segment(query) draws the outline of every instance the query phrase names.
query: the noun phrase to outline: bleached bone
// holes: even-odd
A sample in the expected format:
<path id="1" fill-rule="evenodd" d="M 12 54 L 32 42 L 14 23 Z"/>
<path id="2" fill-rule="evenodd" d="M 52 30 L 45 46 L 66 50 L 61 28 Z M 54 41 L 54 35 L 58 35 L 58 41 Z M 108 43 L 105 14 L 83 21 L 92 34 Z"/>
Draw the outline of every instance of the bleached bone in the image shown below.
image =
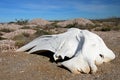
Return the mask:
<path id="1" fill-rule="evenodd" d="M 66 32 L 61 34 L 53 35 L 49 35 L 41 36 L 37 38 L 31 42 L 22 47 L 17 50 L 17 52 L 20 51 L 25 51 L 29 50 L 28 53 L 31 53 L 42 50 L 48 50 L 55 53 L 53 57 L 54 57 L 55 60 L 57 60 L 61 57 L 63 59 L 66 57 L 72 58 L 70 57 L 74 56 L 75 53 L 79 43 L 77 39 L 77 37 L 80 32 L 80 30 L 78 29 L 70 29 Z"/>
<path id="2" fill-rule="evenodd" d="M 72 58 L 66 61 L 64 61 L 60 64 L 62 65 L 69 69 L 71 72 L 76 73 L 84 72 L 85 73 L 89 73 L 91 69 L 92 74 L 93 72 L 94 74 L 97 70 L 97 66 L 95 65 L 99 65 L 103 63 L 104 62 L 108 62 L 114 59 L 115 58 L 115 54 L 107 47 L 102 39 L 97 35 L 87 30 L 82 30 L 75 28 L 70 28 L 72 29 L 68 29 L 68 31 L 64 33 L 53 35 L 47 35 L 36 38 L 36 39 L 29 43 L 17 50 L 18 51 L 25 51 L 29 50 L 28 53 L 31 53 L 42 50 L 46 50 L 50 51 L 54 53 L 53 57 L 55 61 L 59 59 L 64 59 L 66 57 Z"/>
<path id="3" fill-rule="evenodd" d="M 76 53 L 75 57 L 74 57 L 71 59 L 67 61 L 62 62 L 61 64 L 66 67 L 72 72 L 77 73 L 81 72 L 88 73 L 90 72 L 90 68 L 92 73 L 95 73 L 97 70 L 97 66 L 95 65 L 99 65 L 103 63 L 104 62 L 108 62 L 114 59 L 115 57 L 114 53 L 108 48 L 107 47 L 102 39 L 97 35 L 93 33 L 86 30 L 82 30 L 81 32 L 83 36 L 83 40 L 84 38 L 83 42 L 78 42 L 80 43 L 78 44 L 82 46 L 81 50 L 80 47 Z M 83 43 L 83 45 L 80 44 Z"/>

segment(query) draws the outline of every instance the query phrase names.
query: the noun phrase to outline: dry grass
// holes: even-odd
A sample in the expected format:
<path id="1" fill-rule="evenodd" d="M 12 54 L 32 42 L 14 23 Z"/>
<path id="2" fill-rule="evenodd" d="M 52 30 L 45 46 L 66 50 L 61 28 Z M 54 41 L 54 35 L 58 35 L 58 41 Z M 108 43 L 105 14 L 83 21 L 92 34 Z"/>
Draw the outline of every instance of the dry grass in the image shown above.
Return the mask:
<path id="1" fill-rule="evenodd" d="M 15 46 L 15 41 L 11 40 L 1 40 L 0 43 L 0 52 L 2 52 L 15 51 L 17 48 L 17 46 Z"/>

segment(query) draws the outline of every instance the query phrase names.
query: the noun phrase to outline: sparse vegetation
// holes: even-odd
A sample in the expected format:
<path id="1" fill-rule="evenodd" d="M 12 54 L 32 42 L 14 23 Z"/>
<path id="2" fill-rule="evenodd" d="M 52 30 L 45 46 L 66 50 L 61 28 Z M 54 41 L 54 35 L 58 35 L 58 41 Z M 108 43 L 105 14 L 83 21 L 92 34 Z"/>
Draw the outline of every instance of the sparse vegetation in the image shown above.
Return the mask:
<path id="1" fill-rule="evenodd" d="M 114 25 L 113 30 L 118 31 L 120 30 L 120 25 L 116 26 L 115 27 Z"/>
<path id="2" fill-rule="evenodd" d="M 5 40 L 7 38 L 4 38 L 0 36 L 0 40 Z"/>
<path id="3" fill-rule="evenodd" d="M 92 25 L 89 25 L 89 24 L 85 26 L 81 25 L 77 24 L 79 23 L 73 23 L 75 24 L 70 24 L 65 27 L 66 28 L 73 28 L 86 29 L 90 30 L 94 28 L 96 27 Z"/>
<path id="4" fill-rule="evenodd" d="M 109 18 L 101 19 L 92 20 L 92 21 L 105 22 L 114 22 L 119 23 L 120 22 L 120 18 L 118 17 L 113 17 Z"/>
<path id="5" fill-rule="evenodd" d="M 28 22 L 27 18 L 26 20 L 24 19 L 19 19 L 21 20 L 16 19 L 16 24 L 21 25 L 26 25 Z"/>
<path id="6" fill-rule="evenodd" d="M 95 30 L 98 31 L 108 31 L 113 30 L 117 31 L 120 30 L 120 18 L 114 17 L 113 18 L 109 18 L 96 20 L 92 20 L 96 25 L 96 26 Z M 98 27 L 99 27 L 99 28 L 98 29 Z"/>
<path id="7" fill-rule="evenodd" d="M 22 32 L 23 36 L 28 37 L 31 35 L 28 33 L 23 33 Z"/>
<path id="8" fill-rule="evenodd" d="M 20 29 L 30 29 L 30 27 L 28 26 L 24 26 Z"/>
<path id="9" fill-rule="evenodd" d="M 12 22 L 8 22 L 8 24 L 14 24 L 16 22 L 10 21 Z"/>
<path id="10" fill-rule="evenodd" d="M 0 36 L 3 35 L 0 31 Z"/>
<path id="11" fill-rule="evenodd" d="M 6 32 L 6 33 L 14 31 L 9 29 L 9 28 L 4 28 L 0 30 L 2 32 Z"/>
<path id="12" fill-rule="evenodd" d="M 26 41 L 24 40 L 18 40 L 15 42 L 15 46 L 19 47 L 23 47 L 21 46 L 25 45 Z"/>
<path id="13" fill-rule="evenodd" d="M 103 27 L 99 27 L 95 28 L 95 31 L 111 31 L 111 27 L 107 27 L 105 26 Z"/>
<path id="14" fill-rule="evenodd" d="M 20 47 L 24 45 L 28 42 L 27 35 L 29 34 L 24 33 L 19 35 L 18 35 L 13 38 L 13 40 L 15 40 L 16 41 L 15 46 L 16 46 Z M 28 37 L 29 37 L 29 36 L 28 35 Z"/>
<path id="15" fill-rule="evenodd" d="M 16 36 L 12 39 L 15 40 L 20 40 L 25 38 L 26 37 L 22 34 Z"/>
<path id="16" fill-rule="evenodd" d="M 76 23 L 72 24 L 70 24 L 65 27 L 65 28 L 69 28 L 78 27 L 78 24 Z"/>
<path id="17" fill-rule="evenodd" d="M 56 28 L 60 27 L 60 26 L 56 24 L 60 21 L 56 21 L 54 22 L 50 25 L 54 28 Z"/>
<path id="18" fill-rule="evenodd" d="M 46 35 L 50 35 L 51 33 L 41 29 L 37 29 L 37 32 L 34 34 L 37 36 Z"/>

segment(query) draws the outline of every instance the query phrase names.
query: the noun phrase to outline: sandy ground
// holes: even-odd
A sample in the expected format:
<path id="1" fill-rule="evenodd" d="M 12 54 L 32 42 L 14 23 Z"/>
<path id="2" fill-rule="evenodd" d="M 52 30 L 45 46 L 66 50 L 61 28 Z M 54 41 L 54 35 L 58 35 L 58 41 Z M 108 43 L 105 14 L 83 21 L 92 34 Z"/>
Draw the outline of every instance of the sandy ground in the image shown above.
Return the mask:
<path id="1" fill-rule="evenodd" d="M 102 37 L 109 48 L 113 50 L 116 56 L 116 59 L 108 63 L 103 64 L 99 66 L 98 65 L 98 69 L 97 73 L 93 74 L 77 74 L 77 75 L 72 73 L 65 69 L 57 66 L 58 65 L 54 62 L 51 62 L 52 58 L 52 53 L 48 52 L 44 55 L 45 53 L 40 55 L 34 54 L 18 53 L 12 52 L 0 53 L 0 80 L 120 80 L 120 46 L 120 32 L 117 32 L 112 31 L 108 32 L 94 32 L 96 33 Z"/>

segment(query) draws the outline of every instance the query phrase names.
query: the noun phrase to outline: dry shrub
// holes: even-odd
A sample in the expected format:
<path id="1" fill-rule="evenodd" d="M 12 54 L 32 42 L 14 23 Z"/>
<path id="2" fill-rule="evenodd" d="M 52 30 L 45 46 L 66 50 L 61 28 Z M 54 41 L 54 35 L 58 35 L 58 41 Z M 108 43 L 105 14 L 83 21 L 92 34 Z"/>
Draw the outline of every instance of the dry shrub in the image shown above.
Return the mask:
<path id="1" fill-rule="evenodd" d="M 14 31 L 6 28 L 4 28 L 0 30 L 1 32 L 5 32 L 8 33 Z"/>
<path id="2" fill-rule="evenodd" d="M 22 33 L 22 35 L 24 35 L 26 37 L 30 37 L 30 34 L 28 33 Z"/>
<path id="3" fill-rule="evenodd" d="M 111 28 L 109 27 L 103 27 L 102 26 L 101 31 L 111 31 Z"/>
<path id="4" fill-rule="evenodd" d="M 16 41 L 15 46 L 20 47 L 21 47 L 34 39 L 34 36 L 33 38 L 34 35 L 31 35 L 27 33 L 23 33 L 19 35 L 18 35 L 13 38 L 14 41 Z"/>
<path id="5" fill-rule="evenodd" d="M 18 35 L 13 38 L 13 40 L 17 41 L 15 42 L 15 46 L 21 47 L 22 46 L 26 44 L 27 42 L 27 36 L 25 36 L 29 34 L 24 33 L 19 35 Z M 28 37 L 29 37 L 29 36 L 28 35 Z"/>
<path id="6" fill-rule="evenodd" d="M 116 26 L 115 27 L 114 25 L 113 30 L 118 31 L 120 30 L 120 25 Z"/>
<path id="7" fill-rule="evenodd" d="M 17 18 L 15 23 L 19 25 L 24 25 L 28 24 L 28 21 L 30 20 L 25 19 L 27 20 L 23 19 L 20 19 L 19 21 Z"/>
<path id="8" fill-rule="evenodd" d="M 37 32 L 34 34 L 37 36 L 46 35 L 50 35 L 51 33 L 52 32 L 48 32 L 44 30 L 38 29 L 37 28 Z"/>
<path id="9" fill-rule="evenodd" d="M 24 26 L 20 29 L 30 29 L 30 27 L 28 26 Z"/>
<path id="10" fill-rule="evenodd" d="M 99 27 L 95 28 L 95 31 L 111 31 L 111 28 L 107 27 L 100 27 L 98 28 Z"/>
<path id="11" fill-rule="evenodd" d="M 7 38 L 4 38 L 0 36 L 0 40 L 5 40 Z"/>
<path id="12" fill-rule="evenodd" d="M 110 30 L 119 31 L 120 30 L 120 26 L 105 26 L 103 27 L 97 27 L 96 26 L 95 31 L 112 31 Z"/>
<path id="13" fill-rule="evenodd" d="M 19 47 L 23 47 L 21 46 L 25 45 L 26 41 L 24 40 L 18 40 L 15 42 L 15 46 Z"/>

